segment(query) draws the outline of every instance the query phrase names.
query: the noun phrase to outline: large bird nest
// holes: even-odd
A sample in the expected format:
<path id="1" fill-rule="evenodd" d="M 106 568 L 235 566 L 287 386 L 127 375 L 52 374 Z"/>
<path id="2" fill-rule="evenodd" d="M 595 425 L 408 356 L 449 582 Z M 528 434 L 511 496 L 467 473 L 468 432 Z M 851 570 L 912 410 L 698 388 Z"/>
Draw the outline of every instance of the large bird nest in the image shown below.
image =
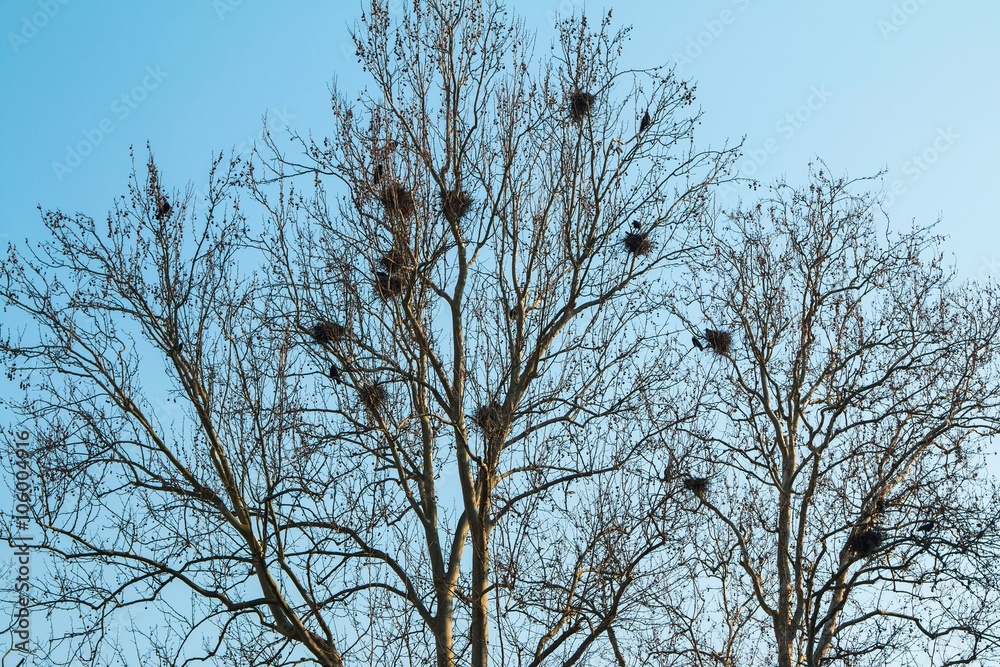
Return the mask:
<path id="1" fill-rule="evenodd" d="M 454 189 L 452 190 L 442 190 L 441 194 L 443 215 L 448 221 L 454 224 L 467 214 L 472 205 L 472 198 L 464 191 L 460 189 Z"/>
<path id="2" fill-rule="evenodd" d="M 344 338 L 346 331 L 344 327 L 335 322 L 324 320 L 319 320 L 310 330 L 310 334 L 315 342 L 325 346 L 330 344 L 339 342 Z"/>
<path id="3" fill-rule="evenodd" d="M 569 109 L 572 120 L 576 123 L 581 123 L 590 112 L 595 102 L 595 96 L 588 92 L 578 91 L 574 91 L 569 94 Z"/>
<path id="4" fill-rule="evenodd" d="M 387 272 L 391 274 L 403 272 L 410 268 L 410 262 L 408 254 L 406 251 L 397 247 L 395 247 L 381 259 L 380 263 Z"/>
<path id="5" fill-rule="evenodd" d="M 884 540 L 885 536 L 881 531 L 874 529 L 863 529 L 852 534 L 848 540 L 846 545 L 849 551 L 858 556 L 863 557 L 869 557 L 875 553 L 879 548 Z"/>
<path id="6" fill-rule="evenodd" d="M 699 497 L 703 496 L 709 489 L 709 479 L 702 477 L 686 477 L 682 483 L 684 488 Z"/>
<path id="7" fill-rule="evenodd" d="M 641 256 L 648 255 L 653 249 L 652 243 L 648 239 L 647 234 L 641 233 L 630 232 L 625 235 L 624 244 L 626 250 L 634 255 Z"/>
<path id="8" fill-rule="evenodd" d="M 404 282 L 401 276 L 397 274 L 390 274 L 382 272 L 376 272 L 374 284 L 376 293 L 383 299 L 388 299 L 400 296 L 404 290 Z"/>
<path id="9" fill-rule="evenodd" d="M 359 396 L 361 401 L 364 406 L 370 413 L 375 414 L 381 411 L 385 404 L 388 398 L 388 394 L 382 384 L 366 384 L 359 388 Z"/>
<path id="10" fill-rule="evenodd" d="M 412 217 L 415 212 L 415 202 L 412 192 L 396 181 L 386 184 L 378 198 L 389 214 L 405 219 Z"/>
<path id="11" fill-rule="evenodd" d="M 494 401 L 480 406 L 473 416 L 473 421 L 483 432 L 486 436 L 491 437 L 503 431 L 506 425 L 506 416 L 502 406 L 498 402 Z"/>
<path id="12" fill-rule="evenodd" d="M 717 354 L 724 355 L 728 355 L 731 349 L 732 341 L 732 337 L 730 333 L 723 331 L 706 329 L 705 334 L 705 338 L 712 350 Z"/>

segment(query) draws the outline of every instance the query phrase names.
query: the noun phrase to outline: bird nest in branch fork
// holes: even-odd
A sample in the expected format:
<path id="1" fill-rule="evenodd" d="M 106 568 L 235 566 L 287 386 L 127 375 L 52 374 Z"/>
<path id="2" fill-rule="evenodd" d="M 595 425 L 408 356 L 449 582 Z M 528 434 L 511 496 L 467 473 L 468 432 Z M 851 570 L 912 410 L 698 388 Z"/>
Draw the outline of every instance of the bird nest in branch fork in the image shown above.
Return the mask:
<path id="1" fill-rule="evenodd" d="M 865 529 L 854 532 L 847 541 L 847 547 L 849 551 L 859 556 L 868 557 L 875 553 L 881 545 L 884 539 L 884 535 L 881 531 L 873 529 Z"/>
<path id="2" fill-rule="evenodd" d="M 569 109 L 572 120 L 577 123 L 581 123 L 589 113 L 595 101 L 595 96 L 591 93 L 579 91 L 574 91 L 569 94 Z"/>
<path id="3" fill-rule="evenodd" d="M 506 424 L 506 416 L 502 407 L 498 402 L 494 401 L 493 402 L 479 406 L 473 417 L 474 423 L 489 437 L 502 432 Z"/>
<path id="4" fill-rule="evenodd" d="M 388 273 L 392 274 L 402 272 L 409 268 L 409 260 L 407 252 L 399 248 L 394 248 L 380 260 L 380 264 L 385 268 Z"/>
<path id="5" fill-rule="evenodd" d="M 381 298 L 386 299 L 394 298 L 400 296 L 404 290 L 404 282 L 402 277 L 397 274 L 390 274 L 382 272 L 376 272 L 376 278 L 374 282 L 375 291 Z"/>
<path id="6" fill-rule="evenodd" d="M 310 330 L 310 334 L 315 341 L 323 346 L 333 343 L 339 342 L 344 338 L 346 331 L 344 327 L 335 322 L 324 320 L 319 320 Z"/>
<path id="7" fill-rule="evenodd" d="M 706 493 L 709 489 L 709 479 L 702 477 L 686 477 L 683 481 L 684 488 L 699 497 Z"/>
<path id="8" fill-rule="evenodd" d="M 467 214 L 472 205 L 472 200 L 470 196 L 461 189 L 454 189 L 452 190 L 442 190 L 441 194 L 443 215 L 450 223 L 456 223 Z"/>
<path id="9" fill-rule="evenodd" d="M 412 192 L 406 189 L 402 184 L 396 181 L 386 184 L 378 198 L 385 208 L 387 212 L 402 219 L 407 219 L 413 216 L 415 212 L 415 202 Z"/>
<path id="10" fill-rule="evenodd" d="M 359 390 L 359 396 L 362 403 L 367 410 L 373 414 L 378 413 L 384 406 L 387 400 L 388 396 L 387 392 L 381 384 L 365 384 Z"/>
<path id="11" fill-rule="evenodd" d="M 716 353 L 722 355 L 728 355 L 731 349 L 732 341 L 732 336 L 729 332 L 706 329 L 705 334 L 705 338 L 712 350 Z"/>
<path id="12" fill-rule="evenodd" d="M 631 232 L 625 235 L 624 243 L 626 250 L 634 255 L 641 256 L 648 255 L 653 249 L 652 243 L 647 239 L 647 234 Z"/>

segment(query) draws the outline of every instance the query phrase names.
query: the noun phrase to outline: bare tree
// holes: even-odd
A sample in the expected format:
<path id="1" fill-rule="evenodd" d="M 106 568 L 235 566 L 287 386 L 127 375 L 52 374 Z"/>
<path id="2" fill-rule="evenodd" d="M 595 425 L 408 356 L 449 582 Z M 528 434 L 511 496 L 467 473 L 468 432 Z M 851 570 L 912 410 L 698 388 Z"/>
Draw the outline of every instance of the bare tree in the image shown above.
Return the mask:
<path id="1" fill-rule="evenodd" d="M 51 239 L 2 263 L 3 298 L 34 326 L 2 346 L 27 387 L 21 413 L 31 423 L 44 500 L 37 518 L 57 567 L 37 592 L 40 608 L 73 612 L 46 649 L 51 662 L 98 663 L 123 649 L 102 628 L 130 618 L 147 662 L 173 665 L 199 658 L 222 664 L 426 664 L 646 664 L 671 637 L 655 602 L 671 595 L 690 552 L 682 537 L 699 518 L 671 499 L 682 489 L 661 480 L 659 472 L 683 470 L 677 428 L 696 416 L 669 325 L 673 271 L 700 251 L 713 186 L 723 179 L 733 150 L 697 150 L 693 143 L 692 89 L 667 70 L 632 71 L 616 64 L 627 33 L 577 19 L 563 22 L 551 59 L 535 60 L 531 35 L 497 3 L 427 0 L 398 18 L 374 0 L 356 32 L 357 55 L 373 83 L 371 91 L 333 91 L 334 130 L 326 140 L 298 137 L 294 155 L 267 136 L 269 150 L 246 164 L 216 162 L 205 200 L 166 189 L 153 161 L 102 226 L 83 215 L 44 214 Z M 265 217 L 264 231 L 250 233 L 235 182 Z"/>
<path id="2" fill-rule="evenodd" d="M 899 234 L 884 229 L 877 197 L 856 192 L 860 185 L 814 170 L 807 189 L 780 183 L 760 203 L 730 214 L 711 239 L 710 263 L 696 268 L 699 278 L 682 286 L 693 309 L 685 312 L 701 347 L 697 367 L 705 389 L 699 428 L 692 430 L 703 484 L 690 498 L 706 522 L 697 542 L 701 564 L 691 575 L 708 594 L 704 603 L 686 606 L 689 623 L 724 620 L 712 631 L 673 649 L 695 651 L 707 665 L 772 665 L 789 666 L 919 664 L 988 664 L 995 660 L 998 635 L 998 503 L 992 483 L 982 478 L 984 447 L 998 432 L 1000 388 L 995 352 L 1000 316 L 996 285 L 959 285 L 941 259 L 940 240 L 930 228 L 914 227 Z"/>

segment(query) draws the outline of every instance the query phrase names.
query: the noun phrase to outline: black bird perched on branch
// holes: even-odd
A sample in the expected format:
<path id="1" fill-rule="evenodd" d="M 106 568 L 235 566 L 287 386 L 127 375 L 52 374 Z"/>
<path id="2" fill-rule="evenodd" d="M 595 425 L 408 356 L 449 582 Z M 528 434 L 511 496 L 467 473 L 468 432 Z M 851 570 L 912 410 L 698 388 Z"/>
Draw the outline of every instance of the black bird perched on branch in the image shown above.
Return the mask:
<path id="1" fill-rule="evenodd" d="M 935 521 L 929 521 L 919 526 L 916 530 L 919 532 L 927 532 L 931 530 L 935 527 Z"/>
<path id="2" fill-rule="evenodd" d="M 644 114 L 644 115 L 640 123 L 639 132 L 640 134 L 644 132 L 651 124 L 651 118 L 649 114 L 648 109 Z"/>
<path id="3" fill-rule="evenodd" d="M 336 365 L 331 365 L 329 371 L 329 375 L 332 380 L 336 382 L 341 382 L 341 375 L 340 371 Z"/>
<path id="4" fill-rule="evenodd" d="M 641 223 L 637 221 L 633 221 L 631 224 L 632 228 L 639 230 L 641 227 Z"/>
<path id="5" fill-rule="evenodd" d="M 158 221 L 163 221 L 171 215 L 172 211 L 172 207 L 165 197 L 161 197 L 158 199 L 157 204 L 156 217 Z"/>
<path id="6" fill-rule="evenodd" d="M 699 350 L 704 350 L 704 346 L 699 340 L 697 336 L 692 336 L 692 342 L 695 347 Z"/>

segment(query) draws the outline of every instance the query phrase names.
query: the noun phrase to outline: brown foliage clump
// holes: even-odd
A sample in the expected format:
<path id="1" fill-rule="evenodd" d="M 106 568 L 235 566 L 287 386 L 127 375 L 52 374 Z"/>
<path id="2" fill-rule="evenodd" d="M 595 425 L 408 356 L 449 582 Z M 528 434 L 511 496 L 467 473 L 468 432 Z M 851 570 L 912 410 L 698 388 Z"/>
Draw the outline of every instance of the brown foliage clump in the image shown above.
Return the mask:
<path id="1" fill-rule="evenodd" d="M 460 189 L 454 189 L 452 190 L 442 190 L 441 194 L 443 215 L 450 223 L 456 223 L 467 214 L 472 205 L 472 199 L 466 192 Z"/>
<path id="2" fill-rule="evenodd" d="M 728 355 L 731 349 L 732 341 L 732 336 L 728 332 L 706 329 L 705 334 L 705 338 L 712 350 L 717 354 L 724 355 Z"/>
<path id="3" fill-rule="evenodd" d="M 574 122 L 578 123 L 582 122 L 589 113 L 595 101 L 595 96 L 591 93 L 579 91 L 574 91 L 569 94 L 569 108 L 571 117 Z"/>
<path id="4" fill-rule="evenodd" d="M 375 291 L 381 298 L 386 299 L 397 297 L 403 293 L 404 285 L 402 278 L 397 274 L 392 274 L 381 272 L 376 272 L 376 279 L 374 283 Z"/>
<path id="5" fill-rule="evenodd" d="M 398 248 L 394 248 L 380 260 L 380 264 L 385 268 L 388 273 L 392 274 L 404 271 L 409 267 L 409 260 L 406 252 Z"/>
<path id="6" fill-rule="evenodd" d="M 341 341 L 346 333 L 344 327 L 335 322 L 324 320 L 320 320 L 311 328 L 310 333 L 313 339 L 322 346 Z"/>
<path id="7" fill-rule="evenodd" d="M 630 232 L 625 236 L 624 244 L 627 251 L 635 255 L 640 256 L 648 255 L 652 250 L 652 243 L 647 239 L 647 234 Z"/>
<path id="8" fill-rule="evenodd" d="M 365 384 L 359 390 L 359 396 L 364 407 L 372 414 L 376 414 L 383 408 L 388 397 L 386 390 L 381 384 Z"/>
<path id="9" fill-rule="evenodd" d="M 702 477 L 688 477 L 683 480 L 684 488 L 689 491 L 700 497 L 708 491 L 709 487 L 709 479 Z"/>
<path id="10" fill-rule="evenodd" d="M 859 532 L 855 532 L 847 541 L 847 549 L 858 556 L 868 557 L 875 553 L 882 543 L 884 539 L 884 535 L 881 531 L 873 529 L 866 529 Z"/>
<path id="11" fill-rule="evenodd" d="M 412 192 L 406 189 L 401 183 L 395 181 L 388 184 L 384 187 L 380 196 L 379 200 L 389 214 L 394 215 L 402 219 L 407 219 L 413 216 L 415 212 L 415 202 Z"/>
<path id="12" fill-rule="evenodd" d="M 490 403 L 479 406 L 473 417 L 474 423 L 488 436 L 492 436 L 502 431 L 505 425 L 506 421 L 505 415 L 502 406 L 495 401 Z"/>

